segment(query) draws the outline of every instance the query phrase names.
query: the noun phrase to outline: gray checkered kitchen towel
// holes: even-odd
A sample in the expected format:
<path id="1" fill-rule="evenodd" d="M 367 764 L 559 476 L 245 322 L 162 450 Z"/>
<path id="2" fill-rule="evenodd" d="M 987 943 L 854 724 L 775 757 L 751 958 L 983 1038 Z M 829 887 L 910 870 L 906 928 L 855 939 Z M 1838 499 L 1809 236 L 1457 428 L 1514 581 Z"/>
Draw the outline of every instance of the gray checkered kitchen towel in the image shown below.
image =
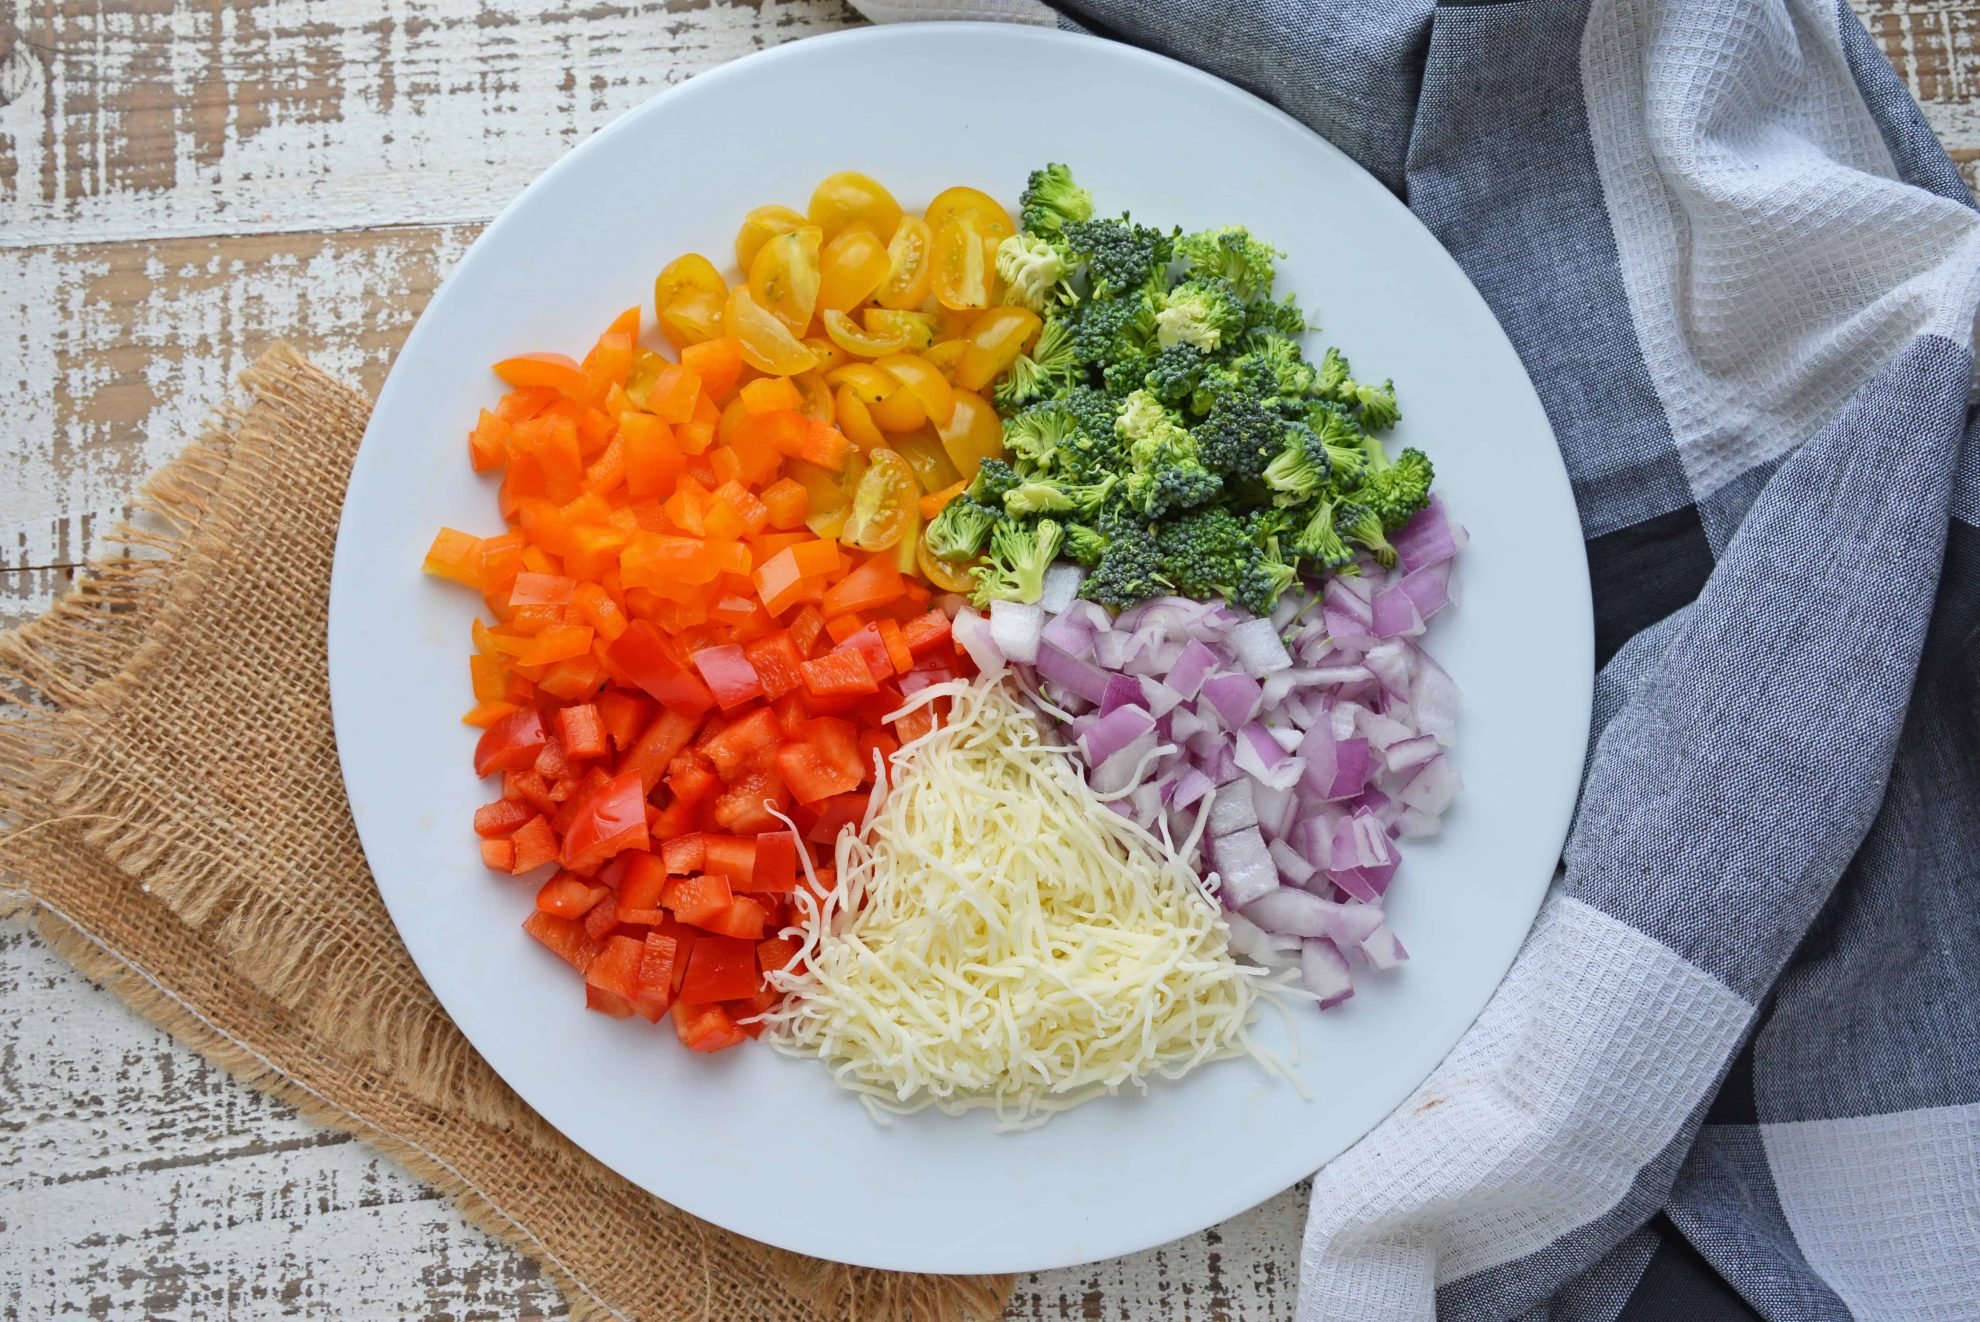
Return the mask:
<path id="1" fill-rule="evenodd" d="M 1580 505 L 1599 629 L 1596 735 L 1564 871 L 1504 986 L 1420 1093 L 1316 1177 L 1301 1273 L 1299 1320 L 1472 1319 L 1980 1319 L 1980 491 L 1980 456 L 1968 410 L 1980 278 L 1980 217 L 1959 175 L 1844 0 L 1064 0 L 855 0 L 873 19 L 991 17 L 1081 27 L 1179 57 L 1259 93 L 1336 143 L 1397 192 L 1465 268 L 1512 338 L 1548 409 Z"/>

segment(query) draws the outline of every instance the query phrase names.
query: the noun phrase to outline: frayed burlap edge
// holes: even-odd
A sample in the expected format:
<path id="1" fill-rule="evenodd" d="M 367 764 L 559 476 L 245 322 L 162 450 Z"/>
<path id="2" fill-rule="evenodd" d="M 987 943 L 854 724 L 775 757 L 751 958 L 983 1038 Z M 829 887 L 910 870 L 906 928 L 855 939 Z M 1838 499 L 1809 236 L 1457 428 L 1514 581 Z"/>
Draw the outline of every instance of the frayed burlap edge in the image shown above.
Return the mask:
<path id="1" fill-rule="evenodd" d="M 199 605 L 180 589 L 202 577 L 186 570 L 224 556 L 230 485 L 257 480 L 252 440 L 309 393 L 327 394 L 362 424 L 368 402 L 280 345 L 241 377 L 257 400 L 250 410 L 223 409 L 203 437 L 143 488 L 135 522 L 112 537 L 125 552 L 93 563 L 45 616 L 0 638 L 0 824 L 0 848 L 42 830 L 69 836 L 69 848 L 87 848 L 226 952 L 287 952 L 273 962 L 236 961 L 236 970 L 284 1012 L 307 1007 L 307 1030 L 327 1048 L 370 1057 L 417 1101 L 462 1112 L 546 1157 L 596 1167 L 508 1091 L 445 1018 L 435 1018 L 424 988 L 333 995 L 337 952 L 323 952 L 307 915 L 250 895 L 186 838 L 131 828 L 114 773 L 91 753 L 96 713 L 109 710 L 160 654 L 168 655 L 178 619 Z M 29 915 L 56 952 L 207 1059 L 316 1121 L 356 1133 L 456 1200 L 468 1220 L 536 1259 L 553 1276 L 582 1322 L 653 1315 L 640 1303 L 630 1313 L 603 1300 L 523 1223 L 503 1210 L 431 1149 L 400 1137 L 329 1099 L 214 1022 L 99 933 L 31 890 L 0 892 L 0 914 Z M 849 1322 L 985 1322 L 1000 1316 L 1012 1284 L 1010 1277 L 941 1277 L 885 1273 L 814 1260 L 735 1237 L 651 1201 L 693 1231 L 707 1273 L 710 1239 L 727 1240 L 770 1273 L 792 1309 L 764 1316 L 844 1318 Z M 711 1279 L 701 1305 L 668 1300 L 664 1316 L 706 1318 L 719 1290 Z"/>

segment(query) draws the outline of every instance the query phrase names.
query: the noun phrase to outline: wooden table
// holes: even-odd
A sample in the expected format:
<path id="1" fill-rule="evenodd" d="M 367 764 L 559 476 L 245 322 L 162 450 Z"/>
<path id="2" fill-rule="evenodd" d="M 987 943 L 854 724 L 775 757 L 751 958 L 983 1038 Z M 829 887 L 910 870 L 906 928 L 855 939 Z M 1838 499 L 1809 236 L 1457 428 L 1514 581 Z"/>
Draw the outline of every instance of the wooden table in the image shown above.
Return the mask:
<path id="1" fill-rule="evenodd" d="M 185 442 L 251 357 L 276 338 L 295 341 L 327 368 L 375 389 L 425 299 L 491 214 L 569 147 L 658 88 L 755 49 L 860 21 L 835 0 L 564 6 L 521 0 L 450 6 L 400 0 L 15 0 L 0 28 L 0 395 L 0 628 L 37 614 L 99 548 L 141 480 Z M 22 928 L 0 926 L 0 1317 L 532 1318 L 562 1315 L 562 1301 L 526 1260 L 464 1224 L 446 1202 L 350 1136 L 317 1128 L 202 1062 L 67 968 Z M 1128 1259 L 1021 1280 L 1012 1318 L 1251 1320 L 1291 1315 L 1304 1194 L 1295 1190 L 1216 1229 Z M 1970 179 L 1980 161 L 1980 1 L 1853 0 Z"/>

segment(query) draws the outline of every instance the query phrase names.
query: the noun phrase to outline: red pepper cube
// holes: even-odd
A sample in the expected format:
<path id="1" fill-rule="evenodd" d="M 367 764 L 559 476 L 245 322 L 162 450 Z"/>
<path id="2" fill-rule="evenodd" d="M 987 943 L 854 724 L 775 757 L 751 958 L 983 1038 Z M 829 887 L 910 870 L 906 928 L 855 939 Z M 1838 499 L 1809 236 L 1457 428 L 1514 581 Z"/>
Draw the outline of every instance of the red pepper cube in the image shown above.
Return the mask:
<path id="1" fill-rule="evenodd" d="M 693 663 L 720 707 L 725 711 L 730 711 L 762 696 L 765 692 L 758 675 L 743 647 L 737 644 L 730 643 L 700 649 L 692 654 Z"/>

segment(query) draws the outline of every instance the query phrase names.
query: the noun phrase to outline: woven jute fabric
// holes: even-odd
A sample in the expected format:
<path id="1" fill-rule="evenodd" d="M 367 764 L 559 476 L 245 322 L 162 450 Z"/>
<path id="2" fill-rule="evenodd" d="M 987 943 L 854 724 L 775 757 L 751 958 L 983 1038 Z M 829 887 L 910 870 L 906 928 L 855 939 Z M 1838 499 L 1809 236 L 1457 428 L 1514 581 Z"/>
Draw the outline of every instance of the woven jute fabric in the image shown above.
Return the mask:
<path id="1" fill-rule="evenodd" d="M 358 1133 L 455 1198 L 469 1219 L 533 1257 L 559 1282 L 577 1319 L 851 1319 L 857 1322 L 997 1318 L 1011 1280 L 902 1275 L 815 1262 L 715 1228 L 646 1194 L 574 1147 L 511 1093 L 444 1015 L 399 941 L 367 869 L 341 784 L 329 710 L 325 639 L 332 552 L 346 479 L 370 410 L 366 398 L 278 346 L 242 377 L 251 403 L 230 411 L 148 486 L 120 557 L 96 564 L 46 616 L 0 638 L 0 908 L 28 914 L 57 951 L 206 1057 L 320 1122 Z"/>

